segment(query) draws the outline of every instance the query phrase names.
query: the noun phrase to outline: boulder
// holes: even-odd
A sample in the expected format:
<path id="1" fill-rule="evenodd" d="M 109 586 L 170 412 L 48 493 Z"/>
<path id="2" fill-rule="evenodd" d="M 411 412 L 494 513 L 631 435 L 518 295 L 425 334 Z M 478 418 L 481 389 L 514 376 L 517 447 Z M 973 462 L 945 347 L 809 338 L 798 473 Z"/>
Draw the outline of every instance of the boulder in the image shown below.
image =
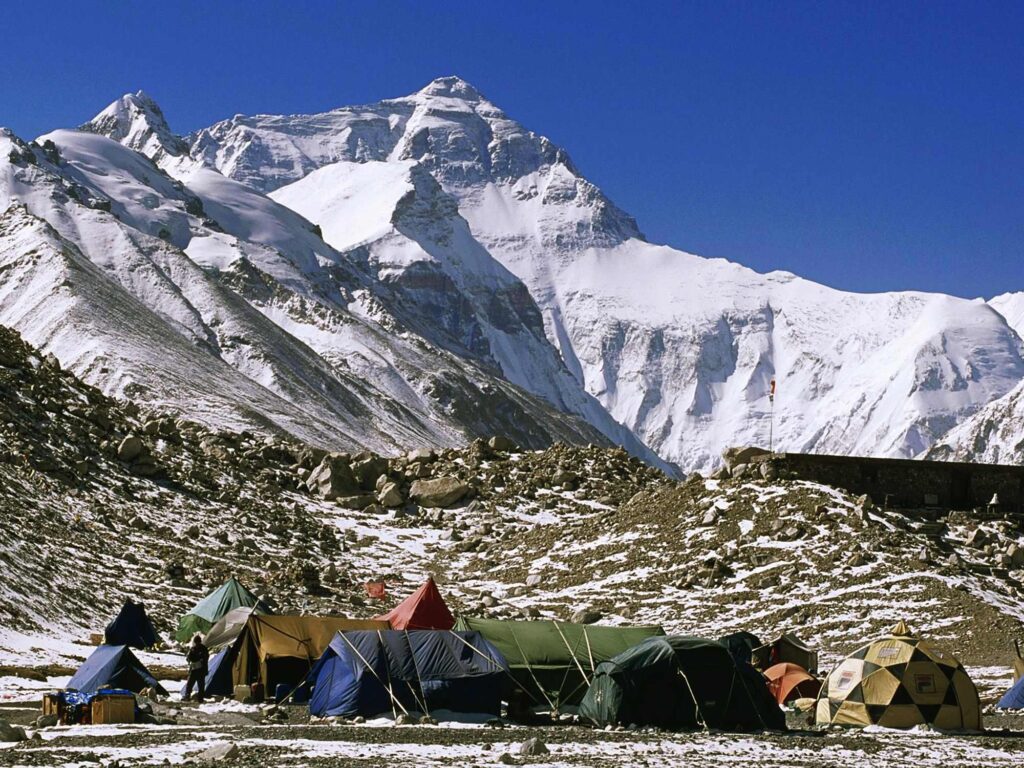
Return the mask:
<path id="1" fill-rule="evenodd" d="M 374 495 L 366 493 L 357 493 L 348 495 L 340 495 L 335 497 L 335 503 L 339 506 L 347 509 L 360 510 L 375 504 L 377 500 Z"/>
<path id="2" fill-rule="evenodd" d="M 434 450 L 429 448 L 419 448 L 408 452 L 406 455 L 407 459 L 411 462 L 420 462 L 425 464 L 432 463 L 436 458 L 436 454 Z"/>
<path id="3" fill-rule="evenodd" d="M 0 719 L 0 742 L 17 742 L 24 741 L 28 738 L 23 728 L 9 724 L 9 723 Z"/>
<path id="4" fill-rule="evenodd" d="M 393 482 L 388 482 L 381 487 L 378 494 L 377 499 L 382 506 L 390 508 L 397 507 L 405 502 L 398 484 Z"/>
<path id="5" fill-rule="evenodd" d="M 306 481 L 306 486 L 309 491 L 325 499 L 331 500 L 343 496 L 349 496 L 359 491 L 357 481 L 347 461 L 339 457 L 333 456 L 327 456 L 317 466 Z"/>
<path id="6" fill-rule="evenodd" d="M 125 462 L 131 462 L 140 456 L 144 449 L 144 445 L 141 439 L 134 435 L 128 435 L 120 443 L 117 450 L 117 456 L 120 461 Z"/>
<path id="7" fill-rule="evenodd" d="M 991 538 L 987 532 L 981 528 L 977 528 L 968 535 L 966 542 L 967 546 L 979 549 L 983 549 L 986 545 L 990 543 Z"/>
<path id="8" fill-rule="evenodd" d="M 34 724 L 36 728 L 44 728 L 56 726 L 59 719 L 56 714 L 48 714 L 46 715 L 41 715 L 37 717 Z"/>
<path id="9" fill-rule="evenodd" d="M 351 465 L 351 469 L 357 481 L 362 489 L 369 491 L 374 490 L 377 479 L 388 471 L 388 464 L 387 460 L 378 456 L 372 456 L 355 461 Z"/>
<path id="10" fill-rule="evenodd" d="M 427 507 L 449 507 L 465 497 L 470 492 L 470 486 L 457 478 L 450 476 L 443 476 L 435 479 L 420 479 L 415 481 L 410 490 L 410 498 L 422 506 Z"/>
<path id="11" fill-rule="evenodd" d="M 525 756 L 535 756 L 549 754 L 550 751 L 544 742 L 535 737 L 527 740 L 520 745 L 519 750 L 520 755 Z"/>
<path id="12" fill-rule="evenodd" d="M 725 450 L 722 454 L 722 458 L 725 465 L 731 471 L 740 464 L 749 464 L 754 458 L 770 454 L 769 450 L 754 446 L 746 446 L 744 447 L 731 447 Z"/>
<path id="13" fill-rule="evenodd" d="M 213 745 L 205 750 L 196 757 L 196 760 L 201 763 L 213 763 L 231 760 L 239 756 L 240 751 L 237 745 L 231 742 L 221 742 Z"/>
<path id="14" fill-rule="evenodd" d="M 1012 543 L 1007 548 L 1005 552 L 1010 561 L 1010 567 L 1017 569 L 1018 568 L 1024 567 L 1024 549 Z"/>
<path id="15" fill-rule="evenodd" d="M 519 449 L 512 440 L 503 436 L 493 436 L 487 441 L 487 445 L 493 450 L 501 452 L 515 452 Z"/>
<path id="16" fill-rule="evenodd" d="M 603 616 L 601 612 L 591 609 L 580 609 L 573 613 L 570 620 L 574 623 L 583 624 L 593 624 L 601 620 Z"/>

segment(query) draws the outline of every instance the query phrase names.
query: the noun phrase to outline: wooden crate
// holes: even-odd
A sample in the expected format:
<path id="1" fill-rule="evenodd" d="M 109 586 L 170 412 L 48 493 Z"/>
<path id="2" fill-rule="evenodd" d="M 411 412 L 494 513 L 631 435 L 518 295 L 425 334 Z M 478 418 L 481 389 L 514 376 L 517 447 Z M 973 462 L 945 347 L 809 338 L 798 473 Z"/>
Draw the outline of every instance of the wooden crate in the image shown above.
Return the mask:
<path id="1" fill-rule="evenodd" d="M 50 694 L 44 694 L 42 701 L 42 715 L 53 715 L 62 716 L 62 706 L 59 694 L 52 693 Z"/>
<path id="2" fill-rule="evenodd" d="M 91 633 L 89 638 L 92 645 L 97 646 L 104 644 L 105 638 L 104 633 Z"/>
<path id="3" fill-rule="evenodd" d="M 91 720 L 93 724 L 134 723 L 135 719 L 135 699 L 133 695 L 117 694 L 106 694 L 95 697 L 91 706 Z"/>

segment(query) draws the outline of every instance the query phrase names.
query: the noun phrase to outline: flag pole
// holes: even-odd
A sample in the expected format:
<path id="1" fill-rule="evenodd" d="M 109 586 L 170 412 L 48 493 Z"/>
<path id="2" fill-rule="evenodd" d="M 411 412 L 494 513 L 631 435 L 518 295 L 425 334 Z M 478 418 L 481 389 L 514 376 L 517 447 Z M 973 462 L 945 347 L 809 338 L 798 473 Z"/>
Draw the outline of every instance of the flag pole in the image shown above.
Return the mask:
<path id="1" fill-rule="evenodd" d="M 774 412 L 774 399 L 776 387 L 776 381 L 774 377 L 770 381 L 769 397 L 770 407 L 769 438 L 769 452 L 773 454 L 773 434 Z"/>

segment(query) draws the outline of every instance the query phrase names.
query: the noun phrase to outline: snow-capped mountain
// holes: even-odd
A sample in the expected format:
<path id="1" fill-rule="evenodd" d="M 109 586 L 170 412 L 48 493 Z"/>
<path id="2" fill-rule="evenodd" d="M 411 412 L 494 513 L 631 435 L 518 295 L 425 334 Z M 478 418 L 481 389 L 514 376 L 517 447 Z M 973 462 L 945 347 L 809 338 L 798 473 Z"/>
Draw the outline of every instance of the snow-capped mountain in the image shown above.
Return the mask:
<path id="1" fill-rule="evenodd" d="M 1010 464 L 1024 464 L 1024 381 L 1006 394 L 992 401 L 953 428 L 928 450 L 927 457 L 937 459 Z M 988 302 L 1018 334 L 1024 334 L 1024 291 L 999 295 Z"/>
<path id="2" fill-rule="evenodd" d="M 7 131 L 0 136 L 0 322 L 14 327 L 92 383 L 113 394 L 128 395 L 145 404 L 167 406 L 215 426 L 282 430 L 332 448 L 393 450 L 419 445 L 456 445 L 478 434 L 508 434 L 528 446 L 558 441 L 603 442 L 600 431 L 512 385 L 484 367 L 434 345 L 396 319 L 377 283 L 322 241 L 308 221 L 255 191 L 189 159 L 164 125 L 140 127 L 160 115 L 150 101 L 126 97 L 102 113 L 88 131 L 57 131 L 30 145 Z M 184 180 L 177 179 L 148 157 L 96 131 L 102 128 L 130 144 L 136 142 Z M 628 447 L 641 454 L 645 448 L 629 434 Z"/>
<path id="3" fill-rule="evenodd" d="M 524 283 L 541 312 L 545 334 L 573 376 L 614 417 L 665 458 L 688 468 L 710 467 L 726 445 L 768 441 L 770 426 L 769 380 L 779 382 L 774 409 L 774 446 L 787 450 L 916 456 L 954 426 L 1015 388 L 1024 377 L 1021 339 L 1001 314 L 983 302 L 923 293 L 852 294 L 827 288 L 786 273 L 759 274 L 731 262 L 706 259 L 645 241 L 634 221 L 578 172 L 565 151 L 521 126 L 459 78 L 440 78 L 412 96 L 312 115 L 234 117 L 189 136 L 192 156 L 293 209 L 321 227 L 326 240 L 386 282 L 414 284 L 425 261 L 450 278 L 498 287 L 506 285 L 485 254 Z M 406 244 L 401 220 L 416 199 L 418 227 L 464 218 L 468 231 L 452 225 L 436 232 L 449 251 Z M 550 387 L 520 380 L 520 384 L 563 407 Z M 431 190 L 426 171 L 442 190 Z M 471 312 L 481 318 L 479 299 Z"/>

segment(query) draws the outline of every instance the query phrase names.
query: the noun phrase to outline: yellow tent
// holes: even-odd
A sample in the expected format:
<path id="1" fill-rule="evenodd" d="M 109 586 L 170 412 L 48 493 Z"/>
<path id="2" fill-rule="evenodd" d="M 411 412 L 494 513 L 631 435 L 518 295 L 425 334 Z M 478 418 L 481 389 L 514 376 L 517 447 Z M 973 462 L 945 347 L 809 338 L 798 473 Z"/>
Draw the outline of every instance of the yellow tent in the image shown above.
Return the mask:
<path id="1" fill-rule="evenodd" d="M 816 723 L 861 726 L 874 724 L 892 728 L 908 728 L 921 724 L 929 724 L 944 730 L 981 730 L 981 713 L 978 692 L 964 668 L 956 658 L 924 640 L 912 636 L 905 623 L 901 620 L 891 631 L 890 635 L 860 648 L 839 664 L 825 680 L 816 703 Z"/>
<path id="2" fill-rule="evenodd" d="M 267 696 L 273 695 L 276 686 L 282 683 L 293 686 L 301 682 L 338 631 L 361 630 L 386 630 L 390 628 L 386 621 L 370 620 L 357 620 L 338 617 L 253 615 L 249 619 L 234 645 L 232 675 L 235 685 L 262 682 Z"/>

